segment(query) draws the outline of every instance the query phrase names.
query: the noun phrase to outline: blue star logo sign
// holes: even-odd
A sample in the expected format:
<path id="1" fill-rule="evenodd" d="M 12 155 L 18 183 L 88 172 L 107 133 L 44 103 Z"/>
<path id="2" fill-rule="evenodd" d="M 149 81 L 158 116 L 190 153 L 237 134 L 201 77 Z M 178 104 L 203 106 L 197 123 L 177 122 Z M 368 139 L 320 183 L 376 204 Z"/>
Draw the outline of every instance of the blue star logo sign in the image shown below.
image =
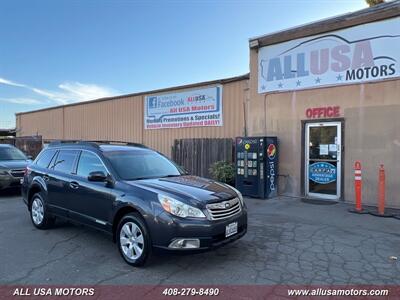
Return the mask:
<path id="1" fill-rule="evenodd" d="M 342 79 L 342 75 L 340 74 L 336 77 L 337 79 L 337 81 L 341 81 Z"/>
<path id="2" fill-rule="evenodd" d="M 317 77 L 315 80 L 315 83 L 319 84 L 321 82 L 321 78 Z"/>

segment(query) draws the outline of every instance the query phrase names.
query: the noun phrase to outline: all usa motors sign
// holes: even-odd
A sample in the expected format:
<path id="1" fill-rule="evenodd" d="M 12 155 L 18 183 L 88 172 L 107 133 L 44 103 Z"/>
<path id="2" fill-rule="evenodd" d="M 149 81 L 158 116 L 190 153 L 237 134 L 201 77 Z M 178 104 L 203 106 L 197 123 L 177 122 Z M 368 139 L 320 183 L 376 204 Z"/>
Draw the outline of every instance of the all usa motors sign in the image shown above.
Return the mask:
<path id="1" fill-rule="evenodd" d="M 222 105 L 222 86 L 211 87 L 177 93 L 150 96 L 146 96 L 145 100 L 144 115 L 144 123 L 145 129 L 179 128 L 190 127 L 219 126 L 223 126 Z"/>
<path id="2" fill-rule="evenodd" d="M 260 48 L 258 56 L 259 69 L 258 80 L 258 92 L 260 93 L 311 88 L 329 85 L 338 85 L 372 81 L 396 77 L 400 76 L 400 17 L 357 26 L 314 36 L 298 39 Z"/>

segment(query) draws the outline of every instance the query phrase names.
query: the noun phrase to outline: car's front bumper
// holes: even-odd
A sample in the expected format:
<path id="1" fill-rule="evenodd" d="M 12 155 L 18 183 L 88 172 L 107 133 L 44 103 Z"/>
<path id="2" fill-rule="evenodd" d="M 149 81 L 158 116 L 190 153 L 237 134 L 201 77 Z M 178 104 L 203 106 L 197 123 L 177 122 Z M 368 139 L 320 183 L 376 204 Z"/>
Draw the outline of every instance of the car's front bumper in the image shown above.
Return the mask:
<path id="1" fill-rule="evenodd" d="M 16 177 L 10 176 L 12 175 L 0 175 L 0 190 L 11 188 L 20 188 L 21 186 L 21 179 L 23 178 Z"/>
<path id="2" fill-rule="evenodd" d="M 183 251 L 204 250 L 216 248 L 237 240 L 246 234 L 247 230 L 247 212 L 244 207 L 240 213 L 227 219 L 215 221 L 207 220 L 203 220 L 185 219 L 174 217 L 165 212 L 155 217 L 152 223 L 149 227 L 153 245 L 153 247 L 173 251 Z M 192 239 L 198 239 L 200 242 L 200 248 L 170 248 L 169 246 L 174 240 L 183 238 Z M 226 226 L 234 222 L 237 222 L 238 228 L 237 233 L 229 237 L 225 237 Z"/>

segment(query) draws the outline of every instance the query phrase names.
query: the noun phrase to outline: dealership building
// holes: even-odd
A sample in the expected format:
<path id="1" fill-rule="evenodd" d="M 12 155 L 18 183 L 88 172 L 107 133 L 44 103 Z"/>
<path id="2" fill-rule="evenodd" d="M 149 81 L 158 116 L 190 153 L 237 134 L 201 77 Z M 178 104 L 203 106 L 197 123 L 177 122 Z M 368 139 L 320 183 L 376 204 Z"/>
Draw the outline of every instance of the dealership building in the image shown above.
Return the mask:
<path id="1" fill-rule="evenodd" d="M 250 39 L 250 73 L 244 76 L 103 99 L 17 114 L 16 119 L 17 132 L 19 136 L 42 135 L 45 140 L 66 139 L 115 140 L 140 142 L 171 156 L 171 147 L 175 139 L 190 138 L 234 138 L 238 136 L 277 136 L 279 143 L 279 194 L 283 195 L 354 201 L 354 163 L 360 160 L 362 169 L 363 199 L 365 204 L 376 205 L 378 196 L 378 170 L 383 163 L 386 174 L 386 202 L 389 207 L 400 208 L 400 1 L 393 1 L 366 9 Z"/>

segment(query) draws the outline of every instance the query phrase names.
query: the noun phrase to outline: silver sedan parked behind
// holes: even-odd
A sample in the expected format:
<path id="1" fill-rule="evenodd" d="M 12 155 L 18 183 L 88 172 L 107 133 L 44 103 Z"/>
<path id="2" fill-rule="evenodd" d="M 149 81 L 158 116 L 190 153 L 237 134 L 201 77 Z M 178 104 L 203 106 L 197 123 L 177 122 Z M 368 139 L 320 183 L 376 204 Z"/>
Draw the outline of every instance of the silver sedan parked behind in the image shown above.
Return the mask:
<path id="1" fill-rule="evenodd" d="M 20 187 L 24 174 L 26 166 L 31 162 L 30 157 L 28 157 L 21 151 L 15 147 L 11 145 L 5 144 L 0 144 L 0 190 L 16 187 Z"/>

